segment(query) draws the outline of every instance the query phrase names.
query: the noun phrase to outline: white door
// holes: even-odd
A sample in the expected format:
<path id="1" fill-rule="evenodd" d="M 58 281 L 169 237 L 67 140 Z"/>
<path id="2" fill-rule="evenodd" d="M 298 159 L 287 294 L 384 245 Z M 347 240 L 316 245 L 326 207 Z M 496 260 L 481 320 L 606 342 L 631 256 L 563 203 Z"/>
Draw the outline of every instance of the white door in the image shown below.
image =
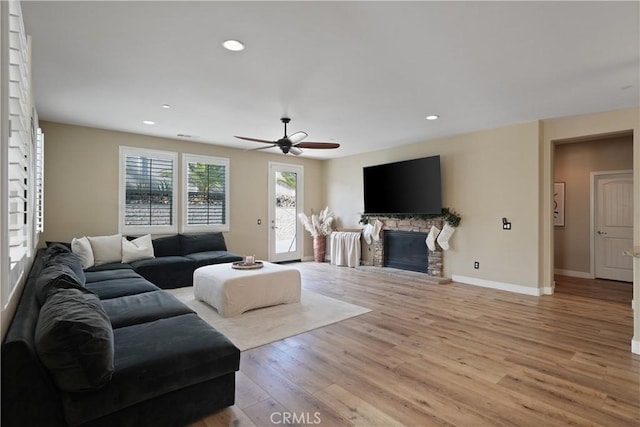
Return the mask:
<path id="1" fill-rule="evenodd" d="M 595 274 L 597 278 L 622 281 L 633 282 L 633 277 L 632 257 L 622 255 L 624 251 L 633 247 L 633 178 L 632 173 L 617 173 L 615 174 L 597 175 L 595 179 L 595 237 Z"/>
<path id="2" fill-rule="evenodd" d="M 302 239 L 303 233 L 302 226 L 298 218 L 298 214 L 301 210 L 303 205 L 303 166 L 269 162 L 269 261 L 278 262 L 298 260 L 302 259 Z"/>

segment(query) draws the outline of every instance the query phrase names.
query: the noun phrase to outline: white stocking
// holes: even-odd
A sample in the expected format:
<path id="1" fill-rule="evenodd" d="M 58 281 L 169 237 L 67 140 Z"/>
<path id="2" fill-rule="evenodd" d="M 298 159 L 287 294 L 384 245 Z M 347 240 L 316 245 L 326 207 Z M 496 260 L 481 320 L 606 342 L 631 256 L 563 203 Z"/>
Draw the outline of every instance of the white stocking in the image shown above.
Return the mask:
<path id="1" fill-rule="evenodd" d="M 448 250 L 450 247 L 448 242 L 451 237 L 455 231 L 456 230 L 453 226 L 452 228 L 448 223 L 445 223 L 445 224 L 437 239 L 437 243 L 441 246 L 443 250 Z"/>
<path id="2" fill-rule="evenodd" d="M 371 240 L 373 228 L 374 227 L 370 224 L 366 224 L 363 229 L 362 232 L 362 234 L 367 244 L 371 244 Z"/>
<path id="3" fill-rule="evenodd" d="M 432 226 L 428 235 L 425 241 L 430 251 L 435 251 L 436 249 L 435 243 L 437 237 L 440 232 L 440 229 L 434 226 Z"/>
<path id="4" fill-rule="evenodd" d="M 380 220 L 376 219 L 373 225 L 372 236 L 374 241 L 378 241 L 380 238 L 379 234 L 382 228 L 383 224 Z"/>

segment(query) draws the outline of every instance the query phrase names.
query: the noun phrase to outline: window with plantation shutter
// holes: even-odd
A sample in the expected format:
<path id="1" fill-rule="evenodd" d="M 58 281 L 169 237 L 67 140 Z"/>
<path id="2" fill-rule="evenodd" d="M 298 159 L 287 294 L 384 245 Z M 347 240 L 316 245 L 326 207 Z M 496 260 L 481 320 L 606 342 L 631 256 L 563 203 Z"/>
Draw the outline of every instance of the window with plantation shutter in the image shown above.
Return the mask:
<path id="1" fill-rule="evenodd" d="M 7 271 L 7 275 L 2 274 L 2 307 L 6 304 L 17 285 L 23 280 L 36 244 L 34 231 L 35 217 L 33 202 L 35 163 L 33 152 L 35 148 L 32 142 L 32 114 L 29 83 L 30 55 L 29 43 L 24 29 L 20 4 L 17 0 L 1 4 L 2 22 L 7 24 L 7 32 L 6 45 L 2 45 L 2 86 L 7 89 L 3 94 L 2 108 L 5 109 L 8 119 L 2 131 L 3 145 L 2 153 L 3 165 L 3 182 L 2 194 L 6 197 L 2 205 L 7 207 L 2 214 L 2 233 L 6 233 L 7 238 L 2 240 L 4 245 L 2 251 L 4 258 L 0 264 Z"/>
<path id="2" fill-rule="evenodd" d="M 183 199 L 183 217 L 182 232 L 223 231 L 229 231 L 229 159 L 197 155 L 183 154 L 183 180 L 184 184 Z"/>
<path id="3" fill-rule="evenodd" d="M 126 147 L 120 147 L 120 233 L 124 234 L 169 233 L 177 232 L 176 218 L 177 158 L 177 153 Z"/>

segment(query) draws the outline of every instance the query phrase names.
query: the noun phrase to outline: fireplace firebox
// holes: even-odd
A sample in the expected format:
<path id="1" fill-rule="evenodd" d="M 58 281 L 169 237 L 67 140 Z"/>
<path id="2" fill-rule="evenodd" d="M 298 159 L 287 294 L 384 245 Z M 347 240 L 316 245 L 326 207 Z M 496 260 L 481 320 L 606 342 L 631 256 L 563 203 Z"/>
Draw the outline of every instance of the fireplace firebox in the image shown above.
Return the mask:
<path id="1" fill-rule="evenodd" d="M 428 233 L 384 230 L 384 266 L 394 268 L 428 273 L 428 249 L 425 242 Z"/>

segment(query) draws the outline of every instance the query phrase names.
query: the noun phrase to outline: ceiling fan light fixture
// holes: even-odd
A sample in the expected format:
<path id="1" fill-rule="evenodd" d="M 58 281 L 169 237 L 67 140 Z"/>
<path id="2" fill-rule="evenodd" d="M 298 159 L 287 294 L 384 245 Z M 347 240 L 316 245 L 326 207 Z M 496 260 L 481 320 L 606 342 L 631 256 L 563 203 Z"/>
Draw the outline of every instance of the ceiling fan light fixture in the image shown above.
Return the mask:
<path id="1" fill-rule="evenodd" d="M 244 50 L 245 47 L 243 43 L 237 40 L 231 39 L 224 41 L 222 44 L 225 49 L 232 51 L 240 51 Z"/>
<path id="2" fill-rule="evenodd" d="M 297 156 L 302 154 L 303 152 L 301 149 L 294 146 L 293 146 L 291 147 L 290 147 L 288 152 L 292 154 Z"/>
<path id="3" fill-rule="evenodd" d="M 439 115 L 428 115 L 427 117 L 426 115 L 426 120 L 433 121 L 433 120 L 437 120 L 439 117 Z"/>
<path id="4" fill-rule="evenodd" d="M 297 132 L 287 137 L 292 144 L 295 144 L 301 141 L 308 136 L 308 134 L 304 132 L 300 131 Z"/>

